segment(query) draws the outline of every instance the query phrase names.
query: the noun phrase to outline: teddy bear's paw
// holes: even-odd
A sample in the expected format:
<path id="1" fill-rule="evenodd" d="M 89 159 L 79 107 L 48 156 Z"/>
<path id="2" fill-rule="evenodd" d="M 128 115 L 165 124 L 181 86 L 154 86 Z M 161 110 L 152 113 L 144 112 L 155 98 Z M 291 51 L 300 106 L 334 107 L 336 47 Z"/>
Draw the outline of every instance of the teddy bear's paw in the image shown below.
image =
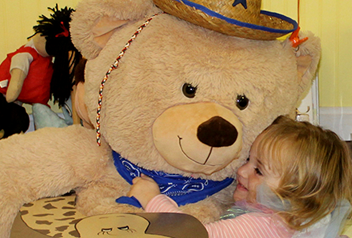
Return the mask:
<path id="1" fill-rule="evenodd" d="M 76 208 L 83 214 L 87 216 L 103 214 L 114 213 L 138 212 L 140 212 L 143 210 L 132 206 L 124 204 L 120 204 L 116 202 L 116 198 L 120 195 L 112 194 L 108 194 L 113 192 L 111 189 L 102 189 L 105 191 L 97 190 L 100 192 L 91 194 L 93 186 L 88 189 L 84 190 L 77 193 L 76 204 Z"/>
<path id="2" fill-rule="evenodd" d="M 77 205 L 77 208 L 79 211 L 87 216 L 99 215 L 102 214 L 121 213 L 140 213 L 144 211 L 140 208 L 134 207 L 130 205 L 124 204 L 119 204 L 115 202 L 113 205 L 112 203 L 106 204 L 101 204 L 97 206 L 91 207 L 92 208 L 87 207 L 83 208 Z"/>

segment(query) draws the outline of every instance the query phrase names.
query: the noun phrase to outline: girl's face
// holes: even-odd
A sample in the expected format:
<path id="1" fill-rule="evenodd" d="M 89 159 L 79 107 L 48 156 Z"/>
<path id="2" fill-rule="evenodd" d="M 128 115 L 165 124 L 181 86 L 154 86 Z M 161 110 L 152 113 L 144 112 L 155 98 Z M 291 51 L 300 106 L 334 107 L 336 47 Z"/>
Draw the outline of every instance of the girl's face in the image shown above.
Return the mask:
<path id="1" fill-rule="evenodd" d="M 272 189 L 276 189 L 279 185 L 280 177 L 279 175 L 270 170 L 265 160 L 264 161 L 258 153 L 257 155 L 257 144 L 260 139 L 260 135 L 255 141 L 252 146 L 249 157 L 246 163 L 239 168 L 237 172 L 237 185 L 236 189 L 234 193 L 234 197 L 235 201 L 245 200 L 252 203 L 256 202 L 256 193 L 258 185 L 264 182 Z"/>

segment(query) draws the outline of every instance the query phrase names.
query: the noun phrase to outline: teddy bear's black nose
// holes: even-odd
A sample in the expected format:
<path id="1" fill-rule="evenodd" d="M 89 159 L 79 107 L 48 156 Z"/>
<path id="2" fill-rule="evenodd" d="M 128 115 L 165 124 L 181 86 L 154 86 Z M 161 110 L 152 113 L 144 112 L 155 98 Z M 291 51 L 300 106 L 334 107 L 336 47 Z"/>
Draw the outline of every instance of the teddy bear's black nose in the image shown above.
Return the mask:
<path id="1" fill-rule="evenodd" d="M 197 132 L 197 136 L 199 140 L 203 143 L 212 147 L 219 147 L 230 146 L 236 141 L 238 134 L 237 130 L 231 123 L 219 116 L 215 116 L 201 124 L 198 128 Z"/>

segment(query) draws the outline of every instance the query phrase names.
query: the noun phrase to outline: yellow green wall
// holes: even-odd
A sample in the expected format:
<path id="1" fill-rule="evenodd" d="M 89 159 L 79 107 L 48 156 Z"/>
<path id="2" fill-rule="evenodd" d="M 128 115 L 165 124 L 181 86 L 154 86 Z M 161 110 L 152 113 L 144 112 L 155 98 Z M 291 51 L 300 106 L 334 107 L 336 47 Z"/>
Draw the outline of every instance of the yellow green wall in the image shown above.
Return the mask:
<path id="1" fill-rule="evenodd" d="M 65 6 L 75 8 L 79 0 L 0 0 L 0 63 L 5 59 L 7 53 L 12 52 L 27 42 L 27 37 L 31 36 L 34 33 L 33 26 L 38 24 L 39 16 L 42 15 L 49 17 L 52 12 L 48 10 L 48 7 L 54 8 L 57 2 L 59 8 L 64 8 Z M 53 105 L 52 102 L 48 102 L 56 113 L 62 110 L 58 108 L 57 104 Z M 27 113 L 32 113 L 32 107 L 24 103 Z"/>
<path id="2" fill-rule="evenodd" d="M 348 0 L 301 0 L 300 23 L 302 30 L 309 30 L 313 32 L 321 38 L 322 46 L 322 58 L 319 71 L 319 83 L 320 107 L 352 107 L 352 80 L 350 79 L 352 75 L 352 41 L 352 15 L 350 12 L 352 8 L 352 1 Z M 74 8 L 79 0 L 0 0 L 1 4 L 0 13 L 0 60 L 5 58 L 6 54 L 14 50 L 26 42 L 26 38 L 33 33 L 32 26 L 37 24 L 38 16 L 42 14 L 49 15 L 48 7 L 54 7 L 57 2 L 60 7 L 68 6 Z M 262 8 L 269 11 L 279 12 L 297 20 L 297 0 L 263 0 Z"/>
<path id="3" fill-rule="evenodd" d="M 309 30 L 321 38 L 322 48 L 322 56 L 319 71 L 319 101 L 321 107 L 352 107 L 352 24 L 352 15 L 350 11 L 352 8 L 352 1 L 348 0 L 300 0 L 300 25 L 302 30 Z M 266 10 L 279 12 L 289 16 L 297 21 L 297 0 L 263 0 L 262 7 Z"/>
<path id="4" fill-rule="evenodd" d="M 60 9 L 66 6 L 73 8 L 75 8 L 79 0 L 0 0 L 0 61 L 4 60 L 7 53 L 14 51 L 22 45 L 26 43 L 27 39 L 26 38 L 34 33 L 33 26 L 36 25 L 40 15 L 49 16 L 52 12 L 47 9 L 49 7 L 54 8 L 57 2 Z"/>

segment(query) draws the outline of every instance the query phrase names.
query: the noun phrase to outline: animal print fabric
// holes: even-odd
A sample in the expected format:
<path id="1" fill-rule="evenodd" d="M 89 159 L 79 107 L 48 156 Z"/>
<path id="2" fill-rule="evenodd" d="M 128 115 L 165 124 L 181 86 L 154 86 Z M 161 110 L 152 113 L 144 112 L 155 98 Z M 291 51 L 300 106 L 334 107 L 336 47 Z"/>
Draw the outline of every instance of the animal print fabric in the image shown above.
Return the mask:
<path id="1" fill-rule="evenodd" d="M 85 217 L 85 216 L 78 212 L 75 207 L 75 195 L 68 195 L 70 196 L 65 196 L 53 198 L 48 198 L 42 199 L 32 203 L 25 204 L 20 210 L 21 217 L 23 221 L 27 224 L 27 226 L 35 230 L 44 235 L 55 238 L 75 238 L 80 236 L 75 227 L 78 222 Z"/>

